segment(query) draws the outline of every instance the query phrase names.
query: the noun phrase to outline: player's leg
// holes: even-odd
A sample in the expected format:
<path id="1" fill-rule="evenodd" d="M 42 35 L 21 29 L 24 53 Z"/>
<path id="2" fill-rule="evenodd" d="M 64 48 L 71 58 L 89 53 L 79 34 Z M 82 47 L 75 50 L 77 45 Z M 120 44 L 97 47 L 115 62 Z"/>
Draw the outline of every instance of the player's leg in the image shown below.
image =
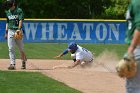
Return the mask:
<path id="1" fill-rule="evenodd" d="M 136 60 L 137 64 L 137 72 L 136 76 L 132 78 L 126 79 L 126 93 L 140 93 L 140 46 L 139 46 L 135 49 L 134 54 L 135 58 L 137 61 Z"/>
<path id="2" fill-rule="evenodd" d="M 76 55 L 75 54 L 71 54 L 71 57 L 74 62 L 76 62 Z"/>
<path id="3" fill-rule="evenodd" d="M 8 33 L 8 39 L 7 37 L 9 51 L 10 62 L 10 66 L 7 68 L 10 70 L 15 69 L 15 41 L 13 37 L 14 31 L 13 30 L 9 30 Z"/>
<path id="4" fill-rule="evenodd" d="M 92 66 L 93 60 L 85 62 L 85 66 L 90 67 Z"/>
<path id="5" fill-rule="evenodd" d="M 83 67 L 88 67 L 92 66 L 93 60 L 94 58 L 92 53 L 90 53 L 86 55 L 86 58 L 88 58 L 88 60 L 82 61 L 80 65 Z"/>
<path id="6" fill-rule="evenodd" d="M 24 45 L 22 40 L 16 40 L 16 44 L 18 47 L 21 57 L 22 63 L 22 67 L 20 68 L 25 69 L 26 69 L 26 63 L 27 59 L 24 51 Z"/>

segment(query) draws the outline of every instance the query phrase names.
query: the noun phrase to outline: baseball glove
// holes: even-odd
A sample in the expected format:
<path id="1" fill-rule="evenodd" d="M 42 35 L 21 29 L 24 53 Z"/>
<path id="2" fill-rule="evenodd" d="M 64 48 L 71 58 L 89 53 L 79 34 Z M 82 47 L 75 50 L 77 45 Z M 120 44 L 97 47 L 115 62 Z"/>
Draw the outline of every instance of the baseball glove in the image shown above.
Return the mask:
<path id="1" fill-rule="evenodd" d="M 135 57 L 129 56 L 128 57 L 121 60 L 119 62 L 116 67 L 116 70 L 119 77 L 124 78 L 130 78 L 135 76 L 137 71 L 137 64 L 134 58 Z"/>
<path id="2" fill-rule="evenodd" d="M 21 39 L 23 38 L 23 34 L 21 30 L 17 30 L 14 34 L 14 39 L 22 40 Z"/>

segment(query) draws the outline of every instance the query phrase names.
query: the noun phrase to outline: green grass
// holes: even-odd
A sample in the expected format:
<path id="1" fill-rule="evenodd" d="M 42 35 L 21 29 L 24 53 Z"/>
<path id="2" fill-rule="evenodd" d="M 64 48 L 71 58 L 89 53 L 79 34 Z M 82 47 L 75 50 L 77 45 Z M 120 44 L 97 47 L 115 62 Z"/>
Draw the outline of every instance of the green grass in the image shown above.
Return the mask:
<path id="1" fill-rule="evenodd" d="M 28 59 L 54 59 L 53 57 L 61 53 L 62 51 L 63 53 L 63 50 L 67 48 L 67 44 L 62 44 L 46 43 L 25 43 L 25 51 Z M 96 55 L 94 56 L 98 56 L 100 54 L 104 52 L 102 51 L 108 50 L 108 51 L 116 53 L 118 56 L 119 57 L 121 58 L 126 51 L 127 49 L 127 45 L 123 44 L 78 44 L 80 45 L 95 53 Z M 8 51 L 7 43 L 0 43 L 0 59 L 4 58 L 8 59 L 9 58 Z M 70 56 L 70 53 L 66 55 L 62 58 L 65 59 L 70 59 L 69 54 Z M 16 48 L 16 54 L 17 58 L 21 58 L 19 56 L 19 53 L 17 47 Z"/>
<path id="2" fill-rule="evenodd" d="M 71 88 L 66 85 L 62 83 L 45 76 L 42 74 L 38 72 L 22 72 L 4 71 L 0 71 L 0 93 L 81 93 L 81 92 Z"/>
<path id="3" fill-rule="evenodd" d="M 48 77 L 36 72 L 22 72 L 4 71 L 0 71 L 0 93 L 82 93 L 72 88 L 71 88 L 60 82 L 58 82 Z M 27 55 L 28 59 L 54 59 L 53 57 L 57 55 L 67 48 L 67 44 L 60 44 L 42 43 L 26 43 L 25 46 L 25 51 Z M 127 45 L 121 44 L 105 44 L 107 45 L 101 44 L 78 44 L 80 45 L 95 53 L 95 56 L 97 56 L 107 50 L 115 53 L 121 58 L 126 51 L 127 49 Z M 8 59 L 9 58 L 8 51 L 7 43 L 0 43 L 0 59 L 4 59 L 4 58 Z M 70 56 L 69 58 L 70 53 L 63 57 L 63 59 L 70 59 Z M 16 55 L 18 59 L 19 57 L 20 59 L 18 50 L 16 48 Z"/>

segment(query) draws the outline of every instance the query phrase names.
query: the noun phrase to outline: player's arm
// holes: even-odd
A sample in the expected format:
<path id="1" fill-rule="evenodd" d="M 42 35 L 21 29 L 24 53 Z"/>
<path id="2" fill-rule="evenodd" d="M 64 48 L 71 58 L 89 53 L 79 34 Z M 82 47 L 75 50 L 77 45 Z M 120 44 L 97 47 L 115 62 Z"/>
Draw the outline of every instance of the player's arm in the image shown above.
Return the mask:
<path id="1" fill-rule="evenodd" d="M 23 21 L 24 19 L 24 15 L 22 9 L 20 9 L 19 17 L 18 28 L 19 32 L 22 28 Z"/>
<path id="2" fill-rule="evenodd" d="M 7 20 L 5 30 L 5 34 L 4 38 L 7 39 L 8 35 L 8 27 L 9 19 L 7 17 Z"/>
<path id="3" fill-rule="evenodd" d="M 20 20 L 19 23 L 18 30 L 21 30 L 23 21 L 24 20 Z"/>
<path id="4" fill-rule="evenodd" d="M 21 20 L 19 21 L 18 30 L 15 31 L 18 33 L 21 31 L 23 20 Z"/>
<path id="5" fill-rule="evenodd" d="M 6 29 L 5 30 L 7 34 L 8 32 L 8 27 L 9 19 L 7 17 L 6 24 Z"/>
<path id="6" fill-rule="evenodd" d="M 62 52 L 64 53 L 58 54 L 60 55 L 53 57 L 56 58 L 60 58 L 69 52 L 68 51 L 67 49 Z"/>
<path id="7" fill-rule="evenodd" d="M 140 43 L 140 30 L 138 29 L 137 28 L 134 32 L 133 38 L 131 43 L 129 47 L 128 48 L 128 54 L 132 54 L 137 45 Z"/>
<path id="8" fill-rule="evenodd" d="M 137 45 L 140 44 L 140 26 L 139 28 L 140 22 L 136 22 L 135 25 L 136 26 L 134 32 L 132 40 L 130 46 L 128 48 L 128 52 L 127 50 L 128 54 L 133 54 L 133 52 Z M 138 12 L 134 15 L 136 16 L 140 16 L 140 9 L 137 8 L 136 11 Z M 140 7 L 139 5 L 136 7 Z M 136 18 L 134 21 L 137 20 Z M 131 13 L 131 10 L 130 11 Z"/>
<path id="9" fill-rule="evenodd" d="M 64 55 L 62 54 L 58 54 L 60 55 L 53 57 L 56 58 L 60 58 Z"/>
<path id="10" fill-rule="evenodd" d="M 79 65 L 81 61 L 79 60 L 75 60 L 77 61 L 73 63 L 73 65 L 66 67 L 69 68 L 70 68 L 70 69 L 75 67 L 75 66 Z"/>
<path id="11" fill-rule="evenodd" d="M 5 30 L 7 34 L 8 32 L 8 23 L 6 23 L 6 29 Z"/>

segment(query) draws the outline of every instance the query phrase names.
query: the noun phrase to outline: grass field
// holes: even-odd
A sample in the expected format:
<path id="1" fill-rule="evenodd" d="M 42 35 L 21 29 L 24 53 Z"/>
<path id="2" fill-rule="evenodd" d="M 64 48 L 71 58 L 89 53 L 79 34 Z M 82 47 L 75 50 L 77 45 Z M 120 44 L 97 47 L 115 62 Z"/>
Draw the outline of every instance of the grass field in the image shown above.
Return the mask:
<path id="1" fill-rule="evenodd" d="M 40 73 L 36 72 L 26 72 L 0 71 L 0 93 L 81 93 L 81 92 L 71 88 L 62 83 L 56 81 Z M 25 43 L 25 51 L 27 55 L 28 59 L 54 59 L 53 57 L 57 55 L 67 48 L 67 44 L 60 44 L 42 43 Z M 97 44 L 78 44 L 80 45 L 95 53 L 95 55 L 96 57 L 102 53 L 106 50 L 116 53 L 120 59 L 126 51 L 127 47 L 127 45 L 119 44 Z M 8 51 L 7 43 L 0 43 L 0 59 L 7 59 L 9 58 Z M 70 59 L 69 54 L 65 56 L 64 55 L 63 59 Z M 16 50 L 16 54 L 17 58 L 20 58 L 17 49 Z"/>
<path id="2" fill-rule="evenodd" d="M 53 57 L 64 51 L 64 49 L 68 48 L 67 47 L 67 44 L 62 44 L 46 43 L 25 43 L 25 51 L 28 59 L 54 59 Z M 108 51 L 116 53 L 118 56 L 119 57 L 121 58 L 126 51 L 127 47 L 127 45 L 121 44 L 78 44 L 80 45 L 95 53 L 95 56 L 97 56 L 103 52 L 103 51 L 108 50 Z M 0 59 L 6 58 L 5 59 L 9 58 L 8 51 L 7 43 L 0 43 Z M 69 55 L 70 53 L 69 54 L 63 57 L 63 59 L 70 59 Z M 17 58 L 21 58 L 19 57 L 19 53 L 16 48 L 16 54 Z"/>
<path id="3" fill-rule="evenodd" d="M 4 71 L 0 71 L 0 93 L 81 93 L 81 92 L 71 88 L 60 82 L 54 80 L 40 73 L 36 72 L 22 72 Z"/>

